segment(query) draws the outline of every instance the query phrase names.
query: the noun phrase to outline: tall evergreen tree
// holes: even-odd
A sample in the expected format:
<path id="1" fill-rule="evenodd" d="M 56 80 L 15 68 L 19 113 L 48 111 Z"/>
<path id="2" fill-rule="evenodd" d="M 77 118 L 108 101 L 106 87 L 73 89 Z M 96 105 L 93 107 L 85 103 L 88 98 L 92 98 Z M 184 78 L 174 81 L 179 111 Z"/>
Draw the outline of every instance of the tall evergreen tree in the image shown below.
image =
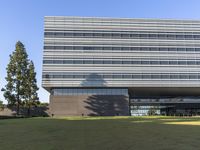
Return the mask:
<path id="1" fill-rule="evenodd" d="M 26 98 L 25 102 L 24 100 L 26 106 L 28 106 L 28 115 L 30 115 L 30 112 L 31 106 L 36 105 L 37 105 L 39 99 L 38 96 L 37 91 L 39 88 L 37 86 L 36 74 L 34 64 L 31 60 L 28 66 L 27 78 L 26 82 L 27 86 L 26 84 L 27 87 L 25 92 Z"/>
<path id="2" fill-rule="evenodd" d="M 10 61 L 6 69 L 7 71 L 7 77 L 5 78 L 7 82 L 4 89 L 1 90 L 4 91 L 4 96 L 6 100 L 7 100 L 9 105 L 16 105 L 17 107 L 17 115 L 19 115 L 19 109 L 22 102 L 26 97 L 25 93 L 27 89 L 26 84 L 28 69 L 27 70 L 28 64 L 28 56 L 25 49 L 24 45 L 19 41 L 16 43 L 15 50 L 10 57 Z"/>

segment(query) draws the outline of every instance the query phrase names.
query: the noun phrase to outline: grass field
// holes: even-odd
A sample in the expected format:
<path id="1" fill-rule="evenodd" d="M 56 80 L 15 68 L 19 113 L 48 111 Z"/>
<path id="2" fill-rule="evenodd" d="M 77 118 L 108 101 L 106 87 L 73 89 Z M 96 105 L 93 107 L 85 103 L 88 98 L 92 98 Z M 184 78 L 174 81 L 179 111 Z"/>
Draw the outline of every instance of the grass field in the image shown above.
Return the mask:
<path id="1" fill-rule="evenodd" d="M 19 119 L 14 119 L 0 120 L 0 150 L 200 150 L 200 118 L 188 118 L 166 117 L 83 117 L 67 117 L 65 118 L 41 118 Z"/>

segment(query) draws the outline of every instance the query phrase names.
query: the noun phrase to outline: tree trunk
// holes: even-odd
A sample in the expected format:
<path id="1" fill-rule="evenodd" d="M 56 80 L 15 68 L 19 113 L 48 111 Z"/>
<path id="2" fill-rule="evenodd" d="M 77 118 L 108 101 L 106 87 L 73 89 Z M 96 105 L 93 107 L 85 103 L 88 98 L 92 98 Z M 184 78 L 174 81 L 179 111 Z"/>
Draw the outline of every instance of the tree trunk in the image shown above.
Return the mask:
<path id="1" fill-rule="evenodd" d="M 20 106 L 19 101 L 19 94 L 17 94 L 17 115 L 19 115 L 19 104 Z"/>
<path id="2" fill-rule="evenodd" d="M 29 104 L 28 106 L 28 115 L 30 118 L 30 108 L 31 108 Z"/>

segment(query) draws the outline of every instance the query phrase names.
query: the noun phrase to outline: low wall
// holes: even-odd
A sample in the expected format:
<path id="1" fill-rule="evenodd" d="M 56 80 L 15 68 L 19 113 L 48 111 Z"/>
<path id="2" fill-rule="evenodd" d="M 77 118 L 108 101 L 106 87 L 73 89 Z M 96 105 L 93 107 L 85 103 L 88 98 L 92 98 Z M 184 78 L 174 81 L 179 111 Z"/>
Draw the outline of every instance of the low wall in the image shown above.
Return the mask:
<path id="1" fill-rule="evenodd" d="M 49 116 L 50 112 L 49 111 L 49 107 L 47 106 L 43 106 L 41 107 L 32 107 L 30 111 L 30 116 Z M 17 111 L 16 107 L 5 107 L 2 109 L 0 109 L 0 116 L 12 116 L 16 115 Z M 28 108 L 21 107 L 19 111 L 20 116 L 21 115 L 28 116 Z"/>

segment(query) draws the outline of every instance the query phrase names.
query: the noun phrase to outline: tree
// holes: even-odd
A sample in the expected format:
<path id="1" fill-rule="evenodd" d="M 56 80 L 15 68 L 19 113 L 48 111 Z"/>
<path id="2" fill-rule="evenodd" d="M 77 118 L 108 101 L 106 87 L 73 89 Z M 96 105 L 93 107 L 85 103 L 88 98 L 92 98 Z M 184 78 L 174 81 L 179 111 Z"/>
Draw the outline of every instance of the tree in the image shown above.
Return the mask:
<path id="1" fill-rule="evenodd" d="M 4 109 L 3 101 L 0 100 L 0 111 Z"/>
<path id="2" fill-rule="evenodd" d="M 34 64 L 31 60 L 28 66 L 28 70 L 27 75 L 28 75 L 26 79 L 27 79 L 26 82 L 27 85 L 25 85 L 29 88 L 26 88 L 25 92 L 26 98 L 25 102 L 24 100 L 26 106 L 28 106 L 28 115 L 30 115 L 30 112 L 31 106 L 36 105 L 38 104 L 38 100 L 39 100 L 38 96 L 37 91 L 39 88 L 37 86 L 36 74 Z"/>
<path id="3" fill-rule="evenodd" d="M 17 107 L 17 115 L 19 115 L 19 111 L 20 105 L 21 105 L 23 100 L 26 99 L 26 95 L 25 94 L 28 87 L 26 86 L 27 82 L 26 84 L 28 73 L 28 62 L 29 62 L 25 47 L 24 46 L 19 40 L 16 44 L 15 49 L 15 50 L 10 57 L 10 61 L 6 69 L 7 71 L 7 77 L 5 78 L 7 82 L 8 83 L 4 86 L 6 87 L 1 90 L 4 91 L 4 96 L 6 100 L 7 100 L 9 105 L 16 105 Z"/>

